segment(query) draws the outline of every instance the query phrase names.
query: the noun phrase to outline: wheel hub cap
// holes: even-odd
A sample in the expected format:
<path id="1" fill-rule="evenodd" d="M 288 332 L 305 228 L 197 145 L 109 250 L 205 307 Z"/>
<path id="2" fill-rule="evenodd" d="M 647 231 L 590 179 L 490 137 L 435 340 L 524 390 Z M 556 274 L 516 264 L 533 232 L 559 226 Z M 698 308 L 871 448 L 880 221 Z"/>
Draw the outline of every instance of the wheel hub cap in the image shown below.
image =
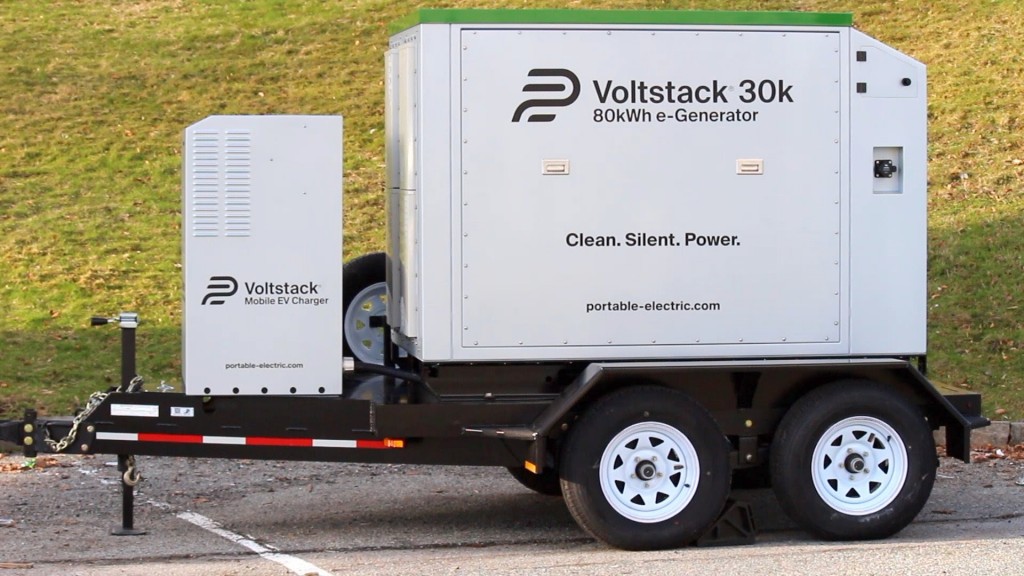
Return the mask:
<path id="1" fill-rule="evenodd" d="M 859 454 L 851 454 L 846 458 L 844 466 L 849 473 L 859 473 L 864 472 L 866 466 L 864 458 Z"/>
<path id="2" fill-rule="evenodd" d="M 651 462 L 646 460 L 637 465 L 636 472 L 636 476 L 643 480 L 652 480 L 658 474 L 657 467 Z"/>

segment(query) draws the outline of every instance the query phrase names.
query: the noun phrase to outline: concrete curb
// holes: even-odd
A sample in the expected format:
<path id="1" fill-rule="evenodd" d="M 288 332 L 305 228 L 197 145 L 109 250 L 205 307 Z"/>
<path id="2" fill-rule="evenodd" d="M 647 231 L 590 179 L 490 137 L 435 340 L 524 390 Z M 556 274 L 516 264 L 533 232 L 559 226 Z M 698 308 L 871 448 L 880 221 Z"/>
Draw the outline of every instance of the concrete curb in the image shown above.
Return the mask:
<path id="1" fill-rule="evenodd" d="M 1003 448 L 1024 443 L 1024 422 L 993 421 L 989 426 L 971 431 L 971 449 L 980 449 L 988 447 Z M 937 444 L 942 445 L 945 441 L 945 430 L 941 428 L 935 432 L 934 437 Z"/>

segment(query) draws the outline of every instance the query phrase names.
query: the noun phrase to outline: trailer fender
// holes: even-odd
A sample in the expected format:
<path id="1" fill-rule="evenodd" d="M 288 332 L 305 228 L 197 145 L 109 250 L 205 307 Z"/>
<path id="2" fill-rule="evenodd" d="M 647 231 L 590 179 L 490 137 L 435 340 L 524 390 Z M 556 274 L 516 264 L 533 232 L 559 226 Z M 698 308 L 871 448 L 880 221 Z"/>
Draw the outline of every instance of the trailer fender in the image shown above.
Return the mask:
<path id="1" fill-rule="evenodd" d="M 840 368 L 849 374 L 887 372 L 887 379 L 900 382 L 922 407 L 934 429 L 945 428 L 946 452 L 950 456 L 970 463 L 970 434 L 973 429 L 987 426 L 989 421 L 980 415 L 980 395 L 951 390 L 940 390 L 907 360 L 887 358 L 881 359 L 827 360 L 804 361 L 799 363 L 810 370 L 832 370 Z M 502 430 L 497 434 L 509 439 L 531 441 L 531 463 L 539 472 L 544 466 L 548 437 L 552 435 L 570 412 L 611 379 L 624 377 L 644 379 L 645 373 L 670 369 L 685 370 L 715 368 L 737 371 L 783 367 L 794 364 L 786 360 L 765 360 L 761 361 L 683 362 L 647 362 L 593 363 L 587 366 L 543 412 L 527 428 Z"/>

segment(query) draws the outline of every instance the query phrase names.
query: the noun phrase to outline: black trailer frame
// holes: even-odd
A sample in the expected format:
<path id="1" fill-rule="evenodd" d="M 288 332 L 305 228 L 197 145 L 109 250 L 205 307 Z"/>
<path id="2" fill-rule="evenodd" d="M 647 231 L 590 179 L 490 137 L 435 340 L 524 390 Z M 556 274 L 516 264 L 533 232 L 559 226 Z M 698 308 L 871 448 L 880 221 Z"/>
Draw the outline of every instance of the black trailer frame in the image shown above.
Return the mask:
<path id="1" fill-rule="evenodd" d="M 559 362 L 516 364 L 423 364 L 408 358 L 399 369 L 358 365 L 344 396 L 188 396 L 181 393 L 145 391 L 136 373 L 135 350 L 136 314 L 124 313 L 115 318 L 93 318 L 94 325 L 118 322 L 121 332 L 121 386 L 95 395 L 76 418 L 40 418 L 30 409 L 21 421 L 0 422 L 0 439 L 21 446 L 26 457 L 48 452 L 76 454 L 118 454 L 123 487 L 123 523 L 115 533 L 139 534 L 132 524 L 133 487 L 138 478 L 133 455 L 450 465 L 490 465 L 526 469 L 539 476 L 556 467 L 562 437 L 590 405 L 611 392 L 639 384 L 683 391 L 708 410 L 729 442 L 732 471 L 765 467 L 772 437 L 789 407 L 814 389 L 838 381 L 882 382 L 921 408 L 933 430 L 945 428 L 946 454 L 970 462 L 970 430 L 989 424 L 980 412 L 980 394 L 942 392 L 925 377 L 923 357 L 916 367 L 909 358 L 845 358 L 623 362 Z M 730 505 L 703 543 L 735 543 L 751 541 L 754 531 L 748 507 Z"/>

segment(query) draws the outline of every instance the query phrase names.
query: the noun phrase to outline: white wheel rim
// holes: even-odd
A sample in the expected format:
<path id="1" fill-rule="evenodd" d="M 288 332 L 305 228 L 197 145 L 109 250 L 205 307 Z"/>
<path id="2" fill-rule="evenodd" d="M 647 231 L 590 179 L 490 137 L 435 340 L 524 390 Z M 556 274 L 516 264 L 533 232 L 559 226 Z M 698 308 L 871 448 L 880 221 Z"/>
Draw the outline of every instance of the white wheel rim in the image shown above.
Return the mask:
<path id="1" fill-rule="evenodd" d="M 883 421 L 870 417 L 851 417 L 834 424 L 821 436 L 814 449 L 812 461 L 812 476 L 815 489 L 824 502 L 837 512 L 854 516 L 861 516 L 878 512 L 893 502 L 902 490 L 908 473 L 908 458 L 904 442 L 892 427 Z"/>
<path id="2" fill-rule="evenodd" d="M 387 287 L 385 282 L 379 282 L 366 287 L 353 298 L 345 312 L 343 324 L 344 337 L 355 358 L 361 362 L 383 364 L 384 350 L 384 341 L 383 328 L 373 328 L 370 324 L 370 318 L 374 316 L 382 316 L 386 314 L 387 296 Z"/>
<path id="3" fill-rule="evenodd" d="M 642 523 L 656 523 L 672 518 L 689 504 L 697 488 L 700 475 L 700 466 L 695 448 L 686 436 L 674 427 L 659 422 L 642 422 L 624 429 L 609 442 L 602 456 L 599 469 L 601 488 L 605 498 L 615 511 L 627 519 Z"/>

